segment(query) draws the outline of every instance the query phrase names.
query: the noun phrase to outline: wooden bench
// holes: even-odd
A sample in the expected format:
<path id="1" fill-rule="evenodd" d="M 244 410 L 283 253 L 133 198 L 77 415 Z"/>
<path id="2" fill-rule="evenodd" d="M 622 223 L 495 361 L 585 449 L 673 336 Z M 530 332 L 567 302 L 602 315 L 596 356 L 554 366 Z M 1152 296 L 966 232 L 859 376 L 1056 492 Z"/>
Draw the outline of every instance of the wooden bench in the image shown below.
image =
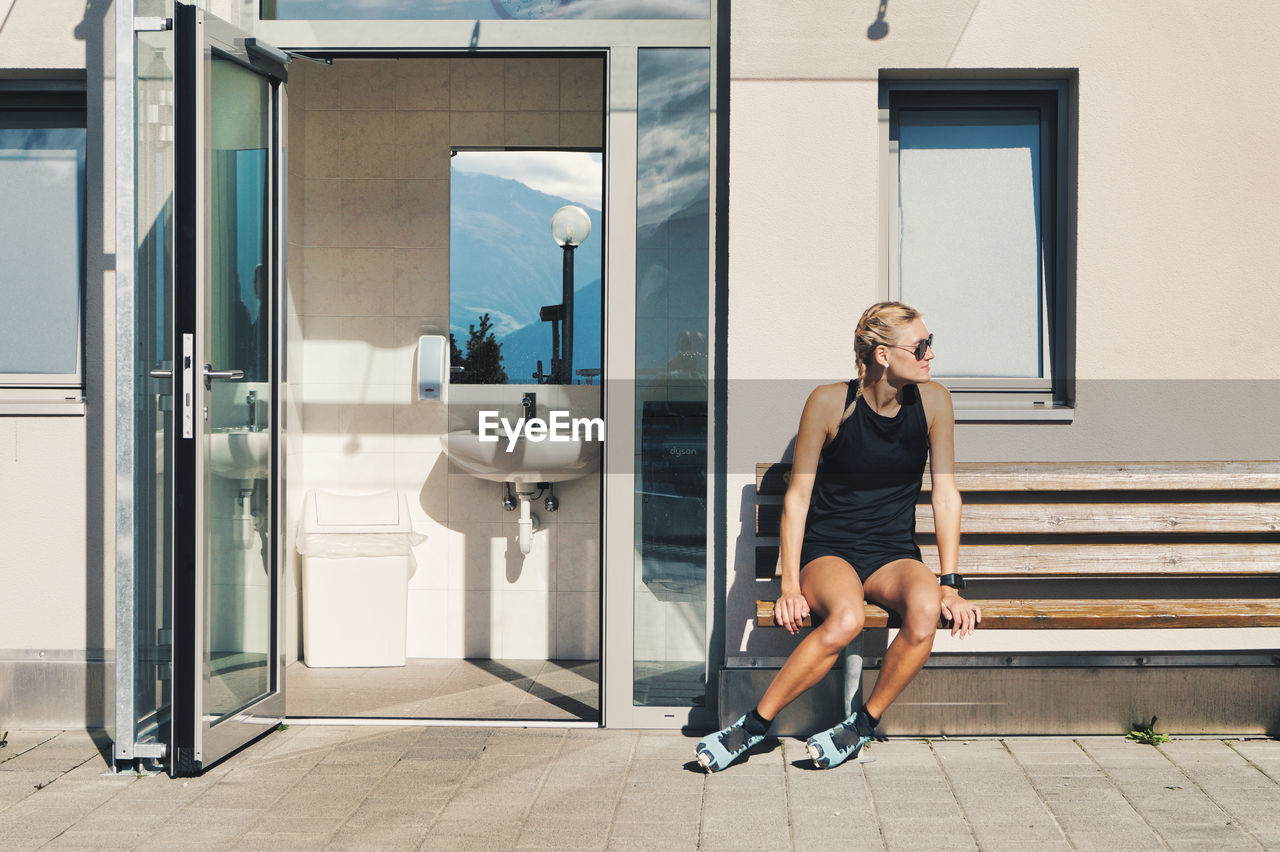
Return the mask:
<path id="1" fill-rule="evenodd" d="M 971 584 L 964 594 L 982 606 L 982 630 L 1006 628 L 1280 627 L 1280 597 L 1250 597 L 1245 589 L 1212 597 L 1184 592 L 1192 580 L 1270 580 L 1261 591 L 1273 594 L 1280 576 L 1280 462 L 1214 462 L 1090 463 L 959 463 L 955 475 L 964 500 L 959 570 Z M 757 464 L 756 536 L 777 539 L 790 464 Z M 917 511 L 917 530 L 926 564 L 938 573 L 927 473 Z M 1043 579 L 1067 580 L 1079 597 L 1041 597 L 1023 594 L 987 597 L 986 591 L 999 585 L 1027 590 Z M 1140 578 L 1150 584 L 1151 595 L 1098 596 L 1096 586 L 1119 580 Z M 761 544 L 756 547 L 756 579 L 775 577 L 779 545 Z M 865 620 L 868 627 L 895 627 L 897 616 L 868 603 Z M 756 625 L 773 628 L 773 600 L 757 601 Z"/>

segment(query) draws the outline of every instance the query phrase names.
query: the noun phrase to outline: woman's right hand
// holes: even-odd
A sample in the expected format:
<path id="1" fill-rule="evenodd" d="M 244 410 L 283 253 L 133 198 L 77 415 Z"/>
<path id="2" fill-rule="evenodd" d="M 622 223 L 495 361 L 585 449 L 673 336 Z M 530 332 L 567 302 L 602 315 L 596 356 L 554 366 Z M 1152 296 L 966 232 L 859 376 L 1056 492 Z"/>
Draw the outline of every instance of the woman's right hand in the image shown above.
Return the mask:
<path id="1" fill-rule="evenodd" d="M 809 604 L 802 594 L 797 591 L 784 591 L 777 600 L 774 610 L 774 617 L 775 623 L 794 635 L 800 631 L 803 619 L 810 614 Z"/>

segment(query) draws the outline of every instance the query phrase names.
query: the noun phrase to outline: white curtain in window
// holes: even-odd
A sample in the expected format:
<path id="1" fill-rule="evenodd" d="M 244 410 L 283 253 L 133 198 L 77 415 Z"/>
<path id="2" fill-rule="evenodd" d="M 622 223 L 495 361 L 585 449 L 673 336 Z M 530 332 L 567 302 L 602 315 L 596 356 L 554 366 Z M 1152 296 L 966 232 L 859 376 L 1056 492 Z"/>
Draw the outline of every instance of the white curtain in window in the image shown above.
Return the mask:
<path id="1" fill-rule="evenodd" d="M 899 233 L 900 298 L 925 313 L 927 323 L 938 340 L 933 374 L 940 376 L 995 377 L 1042 377 L 1042 288 L 1039 206 L 1039 122 L 1034 111 L 951 111 L 902 111 L 899 127 Z"/>

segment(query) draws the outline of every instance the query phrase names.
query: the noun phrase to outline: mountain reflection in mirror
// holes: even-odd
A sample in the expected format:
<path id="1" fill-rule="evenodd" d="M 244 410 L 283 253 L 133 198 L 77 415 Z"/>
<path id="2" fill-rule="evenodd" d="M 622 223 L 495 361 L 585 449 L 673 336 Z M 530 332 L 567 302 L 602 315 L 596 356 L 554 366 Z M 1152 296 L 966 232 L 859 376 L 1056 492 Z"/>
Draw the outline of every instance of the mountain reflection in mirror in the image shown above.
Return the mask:
<path id="1" fill-rule="evenodd" d="M 590 234 L 573 253 L 573 298 L 572 384 L 596 384 L 601 363 L 602 263 L 602 154 L 589 152 L 550 150 L 466 150 L 454 152 L 451 162 L 450 193 L 450 326 L 453 365 L 464 368 L 451 377 L 454 384 L 502 384 L 567 383 L 554 370 L 562 347 L 564 251 L 552 237 L 551 220 L 557 210 L 569 204 L 584 208 L 591 222 Z"/>

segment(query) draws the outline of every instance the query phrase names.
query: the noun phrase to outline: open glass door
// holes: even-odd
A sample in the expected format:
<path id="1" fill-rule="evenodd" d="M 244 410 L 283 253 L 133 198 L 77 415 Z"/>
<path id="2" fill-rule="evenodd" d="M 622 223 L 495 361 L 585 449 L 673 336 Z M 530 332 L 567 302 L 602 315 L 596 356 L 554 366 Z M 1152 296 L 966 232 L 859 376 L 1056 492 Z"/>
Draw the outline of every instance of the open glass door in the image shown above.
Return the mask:
<path id="1" fill-rule="evenodd" d="M 122 311 L 133 323 L 118 323 L 116 333 L 118 353 L 131 352 L 117 379 L 117 473 L 127 478 L 127 462 L 133 460 L 132 488 L 117 489 L 118 510 L 128 506 L 117 532 L 117 658 L 115 758 L 123 771 L 141 761 L 163 761 L 169 757 L 172 715 L 172 598 L 173 324 L 173 186 L 174 179 L 173 88 L 173 31 L 158 28 L 120 33 L 116 52 L 135 49 L 133 92 L 137 109 L 125 109 L 118 132 L 122 159 L 117 164 L 117 197 L 133 190 L 134 228 L 129 232 L 127 219 L 119 222 L 118 280 L 125 280 L 128 261 L 133 258 L 133 306 Z M 131 128 L 134 138 L 132 153 L 124 137 Z M 123 84 L 117 90 L 118 101 L 129 95 Z M 117 293 L 118 304 L 128 304 L 127 293 Z"/>
<path id="2" fill-rule="evenodd" d="M 174 16 L 174 211 L 172 560 L 173 564 L 173 702 L 169 769 L 173 775 L 192 775 L 273 728 L 284 714 L 283 651 L 278 633 L 281 609 L 280 498 L 280 308 L 283 276 L 285 56 L 199 9 L 179 3 Z"/>

